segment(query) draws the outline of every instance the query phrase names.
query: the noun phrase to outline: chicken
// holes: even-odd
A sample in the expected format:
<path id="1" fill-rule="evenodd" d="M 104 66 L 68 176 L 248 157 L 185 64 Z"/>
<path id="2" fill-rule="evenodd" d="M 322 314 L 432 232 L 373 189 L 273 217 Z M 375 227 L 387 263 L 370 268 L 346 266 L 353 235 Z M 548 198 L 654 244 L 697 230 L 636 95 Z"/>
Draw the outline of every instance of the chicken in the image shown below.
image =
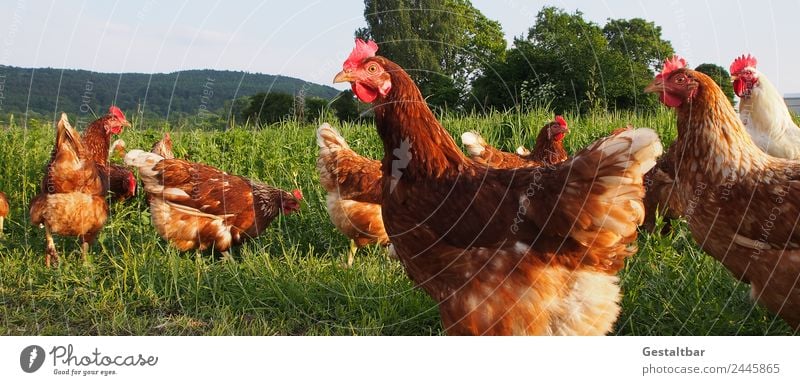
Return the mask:
<path id="1" fill-rule="evenodd" d="M 174 159 L 175 157 L 172 148 L 173 144 L 169 133 L 164 133 L 162 139 L 154 144 L 151 150 L 151 152 L 159 155 L 166 159 Z"/>
<path id="2" fill-rule="evenodd" d="M 750 284 L 752 297 L 780 316 L 796 330 L 800 330 L 800 227 L 796 225 L 800 219 L 800 162 L 770 156 L 758 148 L 722 91 L 710 77 L 687 68 L 685 60 L 677 56 L 666 60 L 663 70 L 645 90 L 659 94 L 661 102 L 677 111 L 678 136 L 673 145 L 681 156 L 674 164 L 674 183 L 670 206 L 684 217 L 693 236 L 703 250 L 723 264 L 735 278 Z"/>
<path id="3" fill-rule="evenodd" d="M 2 237 L 4 233 L 3 234 L 4 226 L 4 219 L 8 216 L 9 212 L 9 205 L 7 197 L 5 193 L 0 191 L 0 237 Z"/>
<path id="4" fill-rule="evenodd" d="M 131 171 L 121 166 L 109 164 L 110 144 L 111 135 L 119 135 L 125 126 L 129 128 L 130 124 L 126 119 L 122 111 L 117 106 L 111 106 L 107 115 L 100 118 L 91 123 L 84 132 L 82 139 L 85 146 L 90 153 L 106 186 L 111 195 L 110 199 L 121 201 L 125 200 L 135 195 L 136 181 Z"/>
<path id="5" fill-rule="evenodd" d="M 230 175 L 210 166 L 178 159 L 167 159 L 157 154 L 133 149 L 125 157 L 125 164 L 138 168 L 145 190 L 148 194 L 152 219 L 159 234 L 180 250 L 200 249 L 204 250 L 212 246 L 227 259 L 231 259 L 229 251 L 232 245 L 242 243 L 245 239 L 259 236 L 280 213 L 289 214 L 299 209 L 302 195 L 298 189 L 290 193 L 238 176 Z"/>
<path id="6" fill-rule="evenodd" d="M 497 335 L 518 334 L 605 334 L 611 330 L 619 312 L 620 291 L 616 274 L 626 259 L 635 252 L 636 228 L 644 217 L 642 175 L 653 166 L 662 149 L 654 131 L 647 129 L 633 130 L 597 141 L 558 166 L 508 169 L 488 168 L 467 158 L 431 112 L 416 85 L 402 68 L 384 57 L 376 56 L 377 44 L 359 40 L 333 82 L 349 82 L 360 100 L 373 104 L 378 133 L 384 144 L 382 191 L 382 212 L 385 226 L 395 252 L 412 280 L 436 301 L 447 334 Z"/>
<path id="7" fill-rule="evenodd" d="M 796 125 L 782 96 L 767 78 L 757 70 L 757 61 L 755 57 L 743 55 L 733 61 L 730 67 L 734 91 L 740 99 L 739 108 L 739 115 L 754 143 L 761 149 L 772 156 L 789 159 L 800 159 L 800 128 Z"/>
<path id="8" fill-rule="evenodd" d="M 525 147 L 521 146 L 516 149 L 516 153 L 509 153 L 501 151 L 487 144 L 479 134 L 472 132 L 466 132 L 462 134 L 462 142 L 466 147 L 469 154 L 474 161 L 496 168 L 508 168 L 538 165 L 552 165 L 560 163 L 567 159 L 568 155 L 563 145 L 563 139 L 569 131 L 567 123 L 561 116 L 557 115 L 554 121 L 548 123 L 541 128 L 536 140 L 533 152 L 528 151 Z"/>
<path id="9" fill-rule="evenodd" d="M 45 227 L 46 237 L 46 264 L 48 268 L 53 263 L 58 263 L 58 256 L 52 235 L 53 233 L 65 236 L 75 236 L 81 238 L 83 255 L 86 259 L 89 245 L 93 242 L 107 220 L 108 206 L 105 199 L 106 189 L 97 166 L 92 159 L 93 155 L 85 145 L 76 131 L 70 125 L 66 114 L 62 114 L 57 126 L 57 135 L 54 149 L 46 169 L 40 193 L 33 198 L 30 204 L 30 212 L 31 224 Z"/>
<path id="10" fill-rule="evenodd" d="M 120 159 L 124 159 L 124 157 L 127 151 L 126 149 L 126 145 L 125 141 L 121 139 L 118 139 L 111 143 L 109 153 L 108 155 L 110 160 L 112 157 L 116 157 Z"/>
<path id="11" fill-rule="evenodd" d="M 380 162 L 360 156 L 351 149 L 341 135 L 326 122 L 317 129 L 317 140 L 320 150 L 316 166 L 320 176 L 320 180 L 327 193 L 327 210 L 335 227 L 352 241 L 347 257 L 347 265 L 352 266 L 357 249 L 370 244 L 388 245 L 389 240 L 384 228 L 380 203 L 381 193 L 380 182 L 382 175 Z"/>
<path id="12" fill-rule="evenodd" d="M 108 165 L 109 175 L 109 191 L 111 200 L 121 201 L 125 201 L 136 195 L 137 185 L 136 180 L 133 174 L 130 170 L 123 166 L 112 163 Z M 123 159 L 126 152 L 126 145 L 123 140 L 119 139 L 112 143 L 109 152 L 109 158 L 113 154 Z"/>

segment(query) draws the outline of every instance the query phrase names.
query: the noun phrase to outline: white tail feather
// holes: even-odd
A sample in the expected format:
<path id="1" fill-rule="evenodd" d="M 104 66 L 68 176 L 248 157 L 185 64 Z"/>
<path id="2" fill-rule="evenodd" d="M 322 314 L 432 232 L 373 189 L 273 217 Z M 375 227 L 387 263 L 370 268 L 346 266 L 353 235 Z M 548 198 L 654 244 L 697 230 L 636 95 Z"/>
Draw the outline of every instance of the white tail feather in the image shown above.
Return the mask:
<path id="1" fill-rule="evenodd" d="M 338 131 L 327 123 L 323 123 L 317 130 L 317 143 L 321 150 L 321 151 L 326 150 L 334 152 L 343 149 L 349 149 L 349 146 Z"/>
<path id="2" fill-rule="evenodd" d="M 464 132 L 461 136 L 462 142 L 467 149 L 470 156 L 480 156 L 484 153 L 486 144 L 485 140 L 478 134 L 474 132 Z"/>

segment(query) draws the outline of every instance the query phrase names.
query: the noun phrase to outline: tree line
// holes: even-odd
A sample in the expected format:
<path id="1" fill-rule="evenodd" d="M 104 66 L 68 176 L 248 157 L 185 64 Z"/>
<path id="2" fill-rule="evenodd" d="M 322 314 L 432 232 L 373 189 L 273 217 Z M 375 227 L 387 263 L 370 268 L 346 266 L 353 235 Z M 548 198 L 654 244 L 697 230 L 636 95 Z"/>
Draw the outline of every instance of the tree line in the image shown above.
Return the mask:
<path id="1" fill-rule="evenodd" d="M 501 24 L 486 17 L 467 0 L 365 0 L 364 15 L 368 26 L 355 31 L 355 37 L 374 40 L 381 46 L 378 54 L 388 57 L 407 70 L 418 85 L 432 107 L 442 110 L 461 112 L 477 112 L 544 107 L 560 112 L 586 112 L 596 110 L 652 110 L 659 106 L 655 96 L 642 91 L 660 69 L 663 59 L 674 54 L 674 49 L 669 41 L 663 39 L 661 27 L 641 18 L 608 20 L 602 25 L 586 20 L 580 11 L 568 12 L 555 7 L 545 6 L 537 14 L 526 35 L 515 37 L 511 47 L 506 46 Z M 733 94 L 728 73 L 723 67 L 706 63 L 696 69 L 712 75 L 733 102 Z"/>

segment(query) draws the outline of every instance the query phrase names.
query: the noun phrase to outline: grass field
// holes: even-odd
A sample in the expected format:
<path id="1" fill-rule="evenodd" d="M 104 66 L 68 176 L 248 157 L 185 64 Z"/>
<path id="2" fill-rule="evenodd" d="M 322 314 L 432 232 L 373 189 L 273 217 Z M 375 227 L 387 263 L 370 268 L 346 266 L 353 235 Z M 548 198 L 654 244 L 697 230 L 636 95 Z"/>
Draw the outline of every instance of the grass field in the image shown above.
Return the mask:
<path id="1" fill-rule="evenodd" d="M 353 269 L 342 268 L 349 242 L 330 223 L 324 205 L 325 197 L 314 167 L 317 151 L 314 124 L 286 123 L 259 129 L 243 127 L 223 132 L 203 132 L 184 127 L 171 128 L 177 154 L 286 189 L 301 188 L 306 198 L 300 213 L 277 219 L 262 236 L 233 250 L 237 263 L 224 263 L 208 253 L 180 253 L 159 238 L 150 222 L 149 209 L 142 195 L 125 204 L 113 204 L 109 221 L 91 251 L 89 263 L 83 263 L 77 239 L 56 238 L 63 263 L 56 269 L 44 268 L 44 231 L 28 225 L 27 204 L 36 193 L 54 138 L 53 124 L 31 123 L 26 126 L 0 128 L 0 190 L 7 192 L 13 208 L 0 244 L 0 335 L 354 335 L 436 335 L 442 333 L 436 304 L 410 282 L 399 263 L 386 258 L 383 250 L 375 247 L 359 251 Z M 667 236 L 643 234 L 639 239 L 640 252 L 629 260 L 621 278 L 624 293 L 623 310 L 613 335 L 786 335 L 792 333 L 783 322 L 749 301 L 749 286 L 735 282 L 723 267 L 697 249 L 684 225 L 676 222 Z M 540 126 L 553 116 L 544 112 L 444 119 L 443 124 L 457 137 L 465 130 L 476 130 L 501 148 L 512 149 L 523 143 L 530 146 Z M 671 112 L 663 111 L 652 116 L 615 114 L 578 117 L 566 116 L 572 130 L 565 143 L 571 153 L 613 129 L 629 123 L 658 129 L 666 145 L 673 140 L 675 120 Z M 382 156 L 381 144 L 371 124 L 338 126 L 356 152 L 378 158 Z M 121 135 L 130 148 L 148 148 L 162 135 L 160 129 L 137 123 Z"/>

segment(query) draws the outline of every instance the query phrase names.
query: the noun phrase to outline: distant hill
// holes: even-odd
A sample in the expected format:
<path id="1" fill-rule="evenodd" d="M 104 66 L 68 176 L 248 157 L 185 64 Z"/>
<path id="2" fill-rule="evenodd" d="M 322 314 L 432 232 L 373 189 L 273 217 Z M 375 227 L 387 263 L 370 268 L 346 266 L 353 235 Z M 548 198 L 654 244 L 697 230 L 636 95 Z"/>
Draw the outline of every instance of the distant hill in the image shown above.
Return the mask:
<path id="1" fill-rule="evenodd" d="M 172 119 L 181 116 L 222 110 L 232 99 L 264 92 L 295 94 L 302 90 L 306 97 L 313 96 L 330 99 L 339 93 L 336 89 L 290 77 L 234 71 L 204 70 L 191 70 L 168 73 L 147 74 L 137 73 L 103 73 L 81 70 L 65 70 L 49 68 L 36 69 L 0 66 L 0 114 L 24 112 L 27 105 L 30 110 L 45 115 L 53 114 L 56 110 L 76 114 L 89 114 L 89 108 L 101 114 L 113 103 L 131 114 L 139 109 L 147 116 Z"/>

